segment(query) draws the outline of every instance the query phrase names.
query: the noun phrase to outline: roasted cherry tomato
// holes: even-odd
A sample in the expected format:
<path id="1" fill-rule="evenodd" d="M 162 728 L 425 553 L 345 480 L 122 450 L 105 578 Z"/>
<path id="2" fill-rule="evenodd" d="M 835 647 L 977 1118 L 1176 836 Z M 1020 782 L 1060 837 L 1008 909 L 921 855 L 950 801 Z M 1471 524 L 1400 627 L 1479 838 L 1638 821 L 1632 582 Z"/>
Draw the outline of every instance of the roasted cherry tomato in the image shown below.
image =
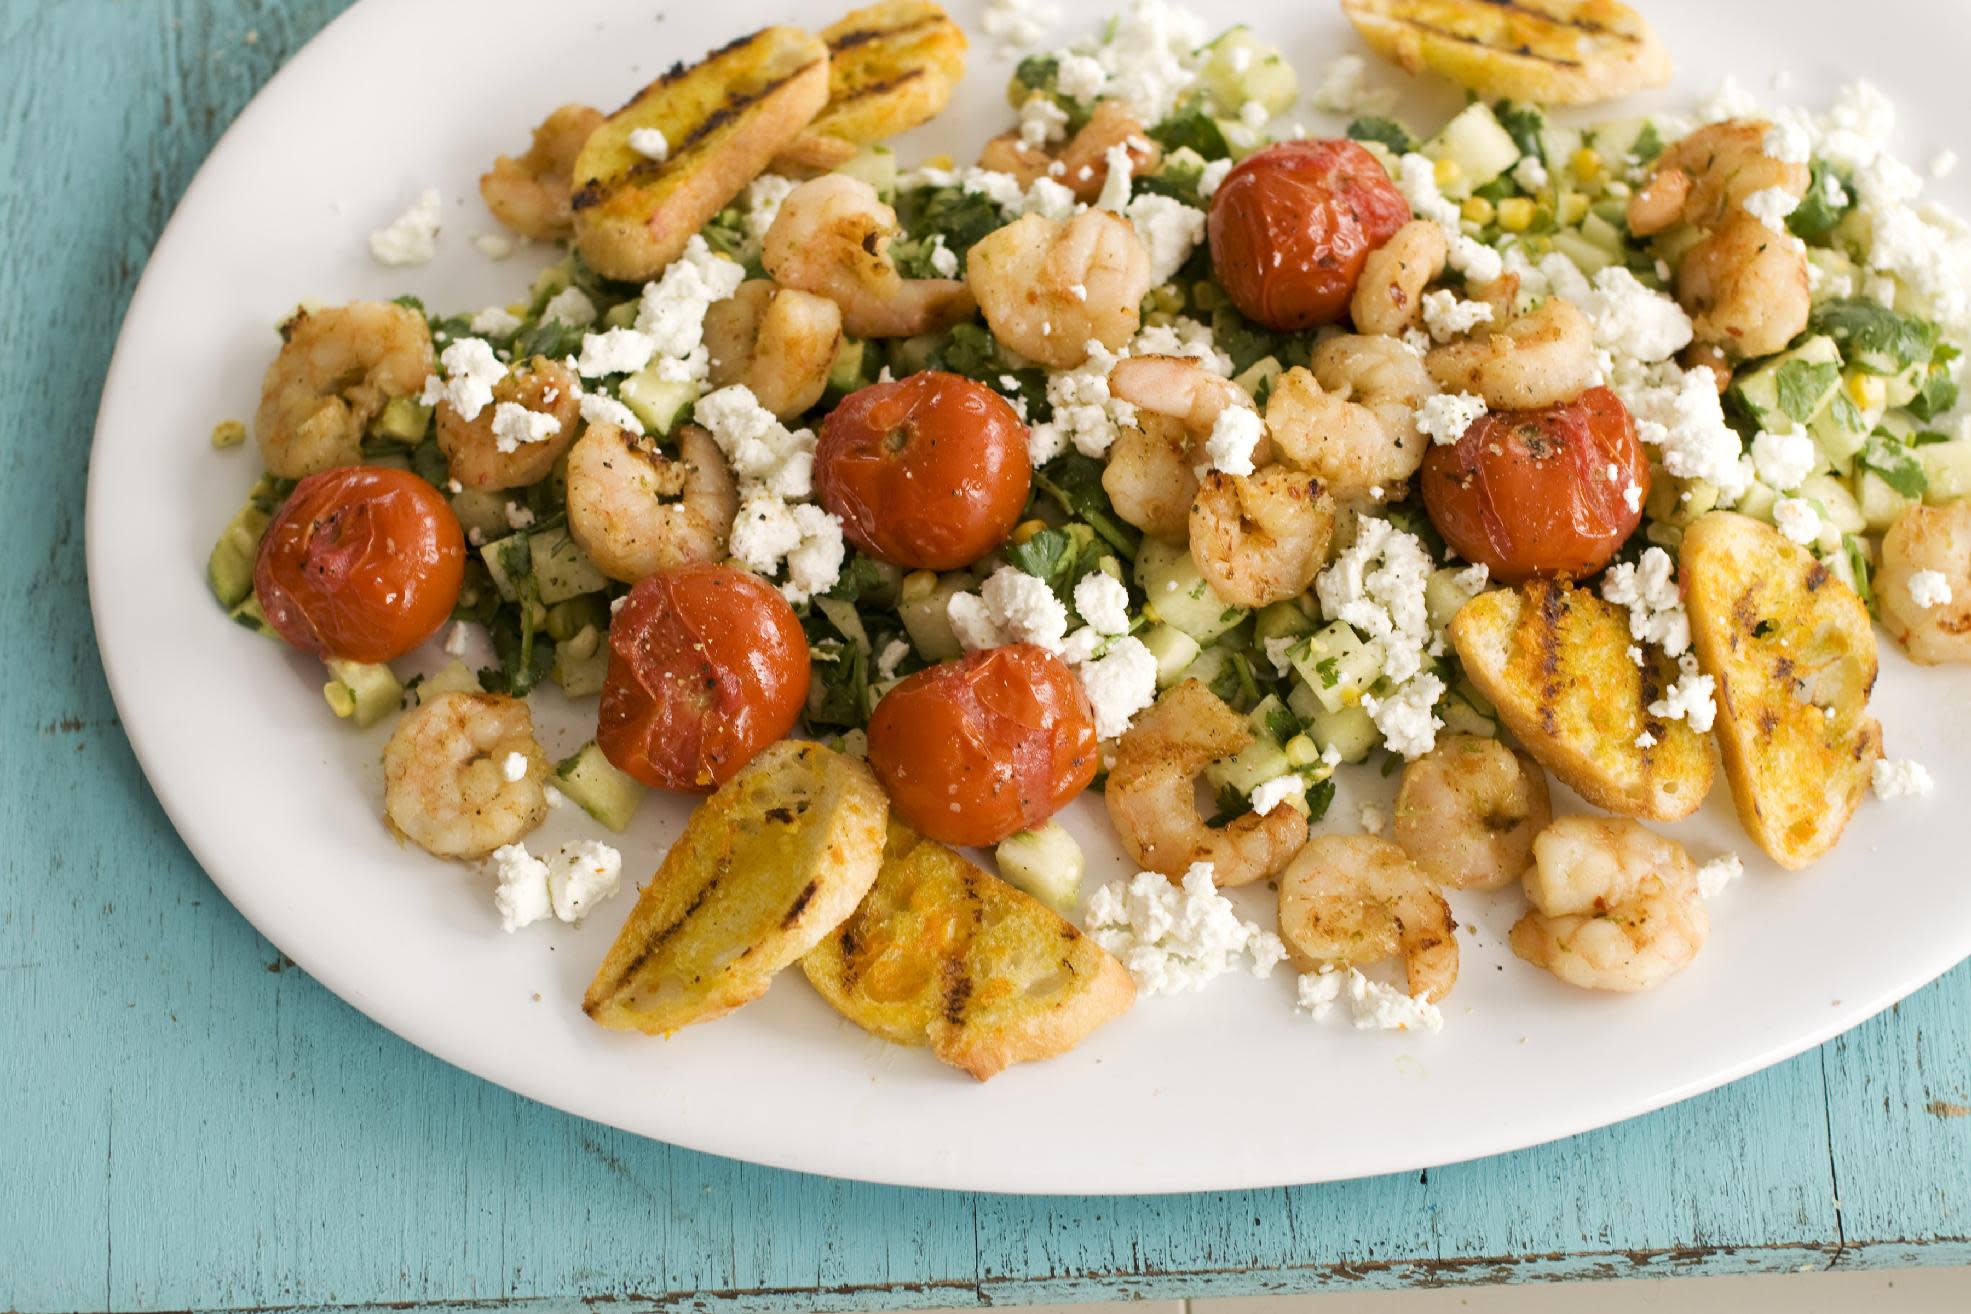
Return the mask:
<path id="1" fill-rule="evenodd" d="M 1472 424 L 1455 445 L 1431 447 L 1421 468 L 1422 493 L 1430 518 L 1451 548 L 1466 559 L 1486 565 L 1495 579 L 1513 583 L 1537 576 L 1584 577 L 1600 570 L 1638 527 L 1650 485 L 1650 469 L 1630 413 L 1614 393 L 1599 386 L 1564 404 L 1541 409 L 1487 413 Z"/>
<path id="2" fill-rule="evenodd" d="M 1031 475 L 1027 428 L 1003 397 L 981 384 L 951 373 L 921 372 L 893 382 L 875 384 L 850 394 L 826 417 L 816 448 L 815 483 L 818 500 L 843 521 L 845 537 L 866 552 L 905 567 L 946 571 L 970 564 L 1002 544 L 1016 523 L 1028 498 Z"/>
<path id="3" fill-rule="evenodd" d="M 1291 331 L 1342 319 L 1368 254 L 1387 241 L 1411 216 L 1410 205 L 1375 158 L 1354 141 L 1338 140 L 1284 141 L 1251 154 L 1228 174 L 1211 200 L 1207 230 L 1214 272 L 1237 308 L 1248 317 L 1277 331 Z"/>
<path id="4" fill-rule="evenodd" d="M 254 568 L 254 591 L 269 624 L 292 646 L 325 657 L 380 663 L 399 657 L 423 643 L 445 622 L 456 604 L 464 572 L 465 544 L 460 525 L 444 496 L 422 479 L 404 470 L 356 465 L 324 471 L 302 479 L 273 518 L 262 539 Z"/>
<path id="5" fill-rule="evenodd" d="M 727 780 L 758 753 L 792 731 L 805 702 L 810 684 L 810 657 L 805 635 L 791 606 L 773 587 L 744 569 L 698 563 L 667 569 L 636 583 L 609 628 L 610 656 L 600 701 L 597 742 L 608 760 L 651 787 L 706 792 Z"/>
<path id="6" fill-rule="evenodd" d="M 1046 820 L 1090 784 L 1098 767 L 1093 711 L 1079 682 L 1065 662 L 1038 646 L 1022 644 L 982 650 L 907 676 L 880 700 L 868 727 L 868 761 L 888 793 L 897 816 L 928 837 L 950 844 L 987 845 Z"/>

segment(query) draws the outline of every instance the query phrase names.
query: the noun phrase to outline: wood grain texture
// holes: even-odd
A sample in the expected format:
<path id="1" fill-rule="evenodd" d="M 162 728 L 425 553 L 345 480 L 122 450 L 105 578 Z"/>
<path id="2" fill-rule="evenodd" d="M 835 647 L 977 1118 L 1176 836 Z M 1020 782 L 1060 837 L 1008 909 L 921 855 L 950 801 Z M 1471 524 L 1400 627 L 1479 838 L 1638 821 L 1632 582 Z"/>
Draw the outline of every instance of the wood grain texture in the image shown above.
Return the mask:
<path id="1" fill-rule="evenodd" d="M 110 344 L 146 252 L 209 144 L 280 61 L 341 7 L 337 0 L 0 4 L 0 402 L 0 745 L 0 1181 L 0 1310 L 352 1308 L 408 1302 L 427 1309 L 816 1310 L 1278 1291 L 1971 1259 L 1971 967 L 1818 1052 L 1646 1119 L 1483 1163 L 1325 1187 L 1163 1198 L 1048 1200 L 885 1189 L 779 1173 L 677 1150 L 549 1111 L 445 1067 L 372 1025 L 289 966 L 218 896 L 166 824 L 121 737 L 97 661 L 84 599 L 81 518 L 85 455 Z M 1294 1114 L 1293 1091 L 1254 1092 L 1253 1129 Z"/>

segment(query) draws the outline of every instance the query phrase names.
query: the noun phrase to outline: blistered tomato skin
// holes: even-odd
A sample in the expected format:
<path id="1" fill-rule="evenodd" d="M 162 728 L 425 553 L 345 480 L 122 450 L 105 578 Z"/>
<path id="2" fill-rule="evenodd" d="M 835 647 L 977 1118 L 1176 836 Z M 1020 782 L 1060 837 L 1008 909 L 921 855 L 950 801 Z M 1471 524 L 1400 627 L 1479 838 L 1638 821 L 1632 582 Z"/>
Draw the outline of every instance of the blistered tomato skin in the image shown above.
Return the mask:
<path id="1" fill-rule="evenodd" d="M 665 570 L 636 583 L 609 628 L 610 655 L 598 715 L 597 743 L 611 763 L 647 785 L 675 791 L 706 792 L 727 780 L 758 753 L 793 730 L 807 697 L 811 673 L 808 644 L 795 613 L 778 591 L 748 571 L 702 563 Z"/>
<path id="2" fill-rule="evenodd" d="M 954 845 L 987 845 L 1043 822 L 1088 786 L 1098 769 L 1097 744 L 1092 710 L 1077 678 L 1062 659 L 1034 645 L 1012 645 L 979 651 L 929 668 L 904 679 L 879 701 L 868 728 L 868 759 L 900 819 L 931 838 Z"/>
<path id="3" fill-rule="evenodd" d="M 1256 152 L 1231 170 L 1210 200 L 1208 236 L 1214 272 L 1238 310 L 1275 331 L 1294 331 L 1342 319 L 1368 255 L 1412 218 L 1409 205 L 1378 161 L 1357 143 L 1343 139 L 1284 141 Z"/>
<path id="4" fill-rule="evenodd" d="M 1494 579 L 1514 584 L 1536 576 L 1582 578 L 1601 570 L 1639 526 L 1650 485 L 1650 469 L 1630 413 L 1614 393 L 1598 386 L 1561 405 L 1536 410 L 1487 413 L 1471 425 L 1455 445 L 1431 447 L 1420 471 L 1427 513 L 1449 546 L 1463 558 L 1486 565 Z"/>
<path id="5" fill-rule="evenodd" d="M 993 390 L 956 374 L 930 371 L 863 388 L 845 398 L 826 419 L 817 443 L 815 477 L 817 499 L 843 522 L 845 537 L 863 551 L 903 567 L 943 571 L 969 565 L 1005 542 L 1028 499 L 1031 478 L 1027 428 L 1009 404 Z"/>
<path id="6" fill-rule="evenodd" d="M 253 589 L 269 624 L 293 647 L 325 657 L 367 662 L 391 661 L 418 647 L 444 623 L 456 605 L 463 578 L 465 546 L 461 528 L 447 500 L 427 482 L 404 470 L 358 466 L 323 471 L 300 480 L 262 537 L 255 564 Z"/>

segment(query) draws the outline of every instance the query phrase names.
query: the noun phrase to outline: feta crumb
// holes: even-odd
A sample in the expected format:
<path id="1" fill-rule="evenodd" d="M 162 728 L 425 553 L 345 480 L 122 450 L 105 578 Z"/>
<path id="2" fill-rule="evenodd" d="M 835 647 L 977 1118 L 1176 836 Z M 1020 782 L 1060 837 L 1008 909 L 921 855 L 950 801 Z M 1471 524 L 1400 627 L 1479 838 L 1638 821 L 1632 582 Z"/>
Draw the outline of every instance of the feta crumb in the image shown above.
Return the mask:
<path id="1" fill-rule="evenodd" d="M 1921 609 L 1929 609 L 1950 604 L 1953 599 L 1953 591 L 1947 578 L 1942 572 L 1932 569 L 1924 569 L 1912 573 L 1907 582 L 1908 593 L 1912 601 Z"/>
<path id="2" fill-rule="evenodd" d="M 1247 477 L 1254 472 L 1253 454 L 1265 434 L 1264 424 L 1257 410 L 1244 406 L 1229 406 L 1220 412 L 1204 445 L 1205 468 Z"/>
<path id="3" fill-rule="evenodd" d="M 1243 968 L 1264 978 L 1286 954 L 1279 937 L 1238 916 L 1235 907 L 1215 888 L 1211 863 L 1193 863 L 1179 886 L 1158 873 L 1142 872 L 1127 881 L 1112 881 L 1091 894 L 1084 917 L 1088 935 L 1124 964 L 1145 996 L 1169 995 L 1199 990 L 1222 974 Z"/>
<path id="4" fill-rule="evenodd" d="M 1305 796 L 1306 783 L 1296 772 L 1289 771 L 1265 781 L 1254 787 L 1249 796 L 1249 804 L 1253 813 L 1264 816 L 1277 807 L 1288 804 L 1289 799 Z"/>
<path id="5" fill-rule="evenodd" d="M 1280 635 L 1267 638 L 1263 645 L 1264 654 L 1278 675 L 1284 679 L 1292 672 L 1292 654 L 1301 642 L 1301 637 L 1292 635 Z"/>
<path id="6" fill-rule="evenodd" d="M 1045 0 L 988 0 L 982 19 L 984 32 L 998 41 L 1001 54 L 1010 56 L 1036 47 L 1061 20 L 1061 12 L 1058 6 Z"/>
<path id="7" fill-rule="evenodd" d="M 785 568 L 786 578 L 779 588 L 784 597 L 798 605 L 833 586 L 839 577 L 845 554 L 841 522 L 822 507 L 806 502 L 791 505 L 771 491 L 759 489 L 744 498 L 734 519 L 729 546 L 732 556 L 748 569 L 770 578 Z"/>
<path id="8" fill-rule="evenodd" d="M 1697 869 L 1696 878 L 1700 895 L 1706 899 L 1715 898 L 1734 882 L 1743 877 L 1744 869 L 1742 861 L 1736 853 L 1727 853 L 1704 864 Z"/>
<path id="9" fill-rule="evenodd" d="M 486 258 L 493 261 L 502 261 L 509 257 L 516 247 L 512 239 L 502 234 L 481 232 L 472 238 L 473 246 Z"/>
<path id="10" fill-rule="evenodd" d="M 534 512 L 524 504 L 509 501 L 504 504 L 503 515 L 510 528 L 517 531 L 531 527 L 536 519 Z"/>
<path id="11" fill-rule="evenodd" d="M 494 896 L 495 907 L 501 917 L 502 930 L 510 934 L 553 915 L 553 902 L 549 884 L 548 865 L 532 855 L 521 842 L 497 848 L 491 856 L 497 886 Z"/>
<path id="12" fill-rule="evenodd" d="M 1150 280 L 1152 287 L 1164 285 L 1176 276 L 1205 235 L 1207 217 L 1204 211 L 1184 204 L 1174 198 L 1155 194 L 1146 194 L 1127 200 L 1120 210 L 1130 221 L 1149 257 Z"/>
<path id="13" fill-rule="evenodd" d="M 1104 157 L 1104 181 L 1093 208 L 1122 213 L 1129 204 L 1134 161 L 1127 144 L 1120 142 L 1106 149 Z"/>
<path id="14" fill-rule="evenodd" d="M 1465 335 L 1480 324 L 1492 322 L 1494 316 L 1493 306 L 1485 302 L 1461 300 L 1456 293 L 1439 288 L 1424 295 L 1421 305 L 1423 320 L 1433 339 L 1443 342 Z"/>
<path id="15" fill-rule="evenodd" d="M 1385 115 L 1396 106 L 1397 94 L 1393 89 L 1369 87 L 1366 77 L 1368 66 L 1366 60 L 1359 55 L 1349 54 L 1334 59 L 1322 71 L 1309 98 L 1315 109 L 1342 116 Z"/>
<path id="16" fill-rule="evenodd" d="M 1531 153 L 1522 156 L 1512 169 L 1511 176 L 1520 189 L 1528 193 L 1537 193 L 1549 184 L 1550 178 L 1543 161 Z"/>
<path id="17" fill-rule="evenodd" d="M 641 436 L 645 431 L 639 419 L 628 407 L 619 401 L 602 393 L 584 392 L 579 401 L 580 412 L 585 422 L 590 425 L 612 425 L 632 435 Z"/>
<path id="18" fill-rule="evenodd" d="M 1134 717 L 1155 702 L 1157 669 L 1155 657 L 1140 639 L 1126 635 L 1114 640 L 1101 657 L 1079 663 L 1076 670 L 1093 710 L 1098 740 L 1113 740 L 1127 730 Z"/>
<path id="19" fill-rule="evenodd" d="M 1271 113 L 1262 102 L 1254 100 L 1247 100 L 1239 107 L 1238 118 L 1242 125 L 1255 131 L 1264 127 L 1272 118 Z"/>
<path id="20" fill-rule="evenodd" d="M 1052 652 L 1059 652 L 1067 631 L 1067 610 L 1045 582 L 1012 566 L 1002 566 L 981 585 L 980 596 L 1009 643 L 1030 643 Z"/>
<path id="21" fill-rule="evenodd" d="M 1101 571 L 1093 571 L 1078 580 L 1073 592 L 1074 609 L 1086 624 L 1099 634 L 1109 636 L 1125 634 L 1129 630 L 1128 589 L 1117 579 Z"/>
<path id="22" fill-rule="evenodd" d="M 501 401 L 496 407 L 492 427 L 496 449 L 502 453 L 513 453 L 523 445 L 545 442 L 557 435 L 562 427 L 561 421 L 553 415 L 533 411 L 517 403 Z"/>
<path id="23" fill-rule="evenodd" d="M 632 151 L 650 160 L 661 163 L 668 159 L 670 152 L 669 142 L 662 131 L 653 127 L 642 127 L 631 130 L 626 142 Z"/>
<path id="24" fill-rule="evenodd" d="M 1036 150 L 1044 150 L 1047 146 L 1066 139 L 1069 115 L 1049 96 L 1041 92 L 1034 92 L 1019 106 L 1019 139 L 1027 146 Z"/>
<path id="25" fill-rule="evenodd" d="M 502 762 L 501 772 L 504 779 L 510 783 L 517 783 L 526 777 L 530 766 L 530 761 L 526 754 L 515 751 L 508 753 Z"/>
<path id="26" fill-rule="evenodd" d="M 1575 299 L 1593 326 L 1595 346 L 1623 360 L 1650 363 L 1665 361 L 1690 344 L 1694 329 L 1688 314 L 1673 298 L 1640 283 L 1627 268 L 1613 264 L 1599 271 Z M 1556 252 L 1543 259 L 1541 268 L 1559 271 L 1565 256 Z"/>
<path id="27" fill-rule="evenodd" d="M 1783 497 L 1776 502 L 1773 509 L 1775 525 L 1785 537 L 1798 544 L 1810 545 L 1819 538 L 1821 519 L 1820 513 L 1812 502 L 1798 497 Z"/>
<path id="28" fill-rule="evenodd" d="M 443 645 L 444 651 L 449 655 L 456 658 L 463 658 L 467 650 L 469 639 L 468 623 L 460 621 L 453 624 Z"/>
<path id="29" fill-rule="evenodd" d="M 439 357 L 444 376 L 432 375 L 427 377 L 419 399 L 422 405 L 449 404 L 462 420 L 471 423 L 492 401 L 494 386 L 506 377 L 507 367 L 483 338 L 461 338 L 447 346 Z"/>
<path id="30" fill-rule="evenodd" d="M 816 436 L 807 428 L 791 430 L 761 404 L 747 385 L 733 384 L 700 397 L 694 407 L 694 421 L 706 430 L 724 455 L 739 484 L 742 497 L 761 494 L 783 499 L 807 498 L 811 493 Z"/>
<path id="31" fill-rule="evenodd" d="M 522 319 L 501 306 L 492 306 L 481 310 L 470 320 L 468 326 L 473 335 L 483 337 L 506 337 L 516 332 L 522 325 Z"/>
<path id="32" fill-rule="evenodd" d="M 1632 481 L 1622 491 L 1623 500 L 1628 510 L 1633 513 L 1640 512 L 1642 505 L 1644 494 L 1643 488 L 1639 483 Z"/>
<path id="33" fill-rule="evenodd" d="M 958 259 L 956 254 L 946 246 L 944 235 L 940 233 L 934 235 L 932 244 L 928 252 L 928 261 L 934 273 L 943 278 L 954 278 L 958 272 Z"/>
<path id="34" fill-rule="evenodd" d="M 876 670 L 879 680 L 888 681 L 896 678 L 899 666 L 911 654 L 911 645 L 906 641 L 900 638 L 889 641 L 878 655 L 876 662 Z"/>
<path id="35" fill-rule="evenodd" d="M 1934 790 L 1934 781 L 1928 769 L 1913 760 L 1877 758 L 1872 767 L 1872 786 L 1877 798 L 1888 801 L 1929 796 Z"/>
<path id="36" fill-rule="evenodd" d="M 1487 406 L 1481 397 L 1469 392 L 1435 394 L 1426 398 L 1416 412 L 1415 423 L 1419 432 L 1429 437 L 1435 445 L 1448 446 L 1456 444 L 1470 426 L 1487 412 Z"/>
<path id="37" fill-rule="evenodd" d="M 410 207 L 388 224 L 369 234 L 368 245 L 373 258 L 385 266 L 401 267 L 428 263 L 436 255 L 436 240 L 440 230 L 442 214 L 442 198 L 438 189 L 426 188 Z"/>
<path id="38" fill-rule="evenodd" d="M 1339 970 L 1327 966 L 1317 973 L 1302 974 L 1296 985 L 1296 1007 L 1311 1014 L 1315 1021 L 1326 1021 L 1345 992 L 1353 1025 L 1358 1030 L 1381 1030 L 1442 1032 L 1443 1012 L 1424 995 L 1412 996 L 1401 990 L 1372 980 L 1355 967 Z"/>
<path id="39" fill-rule="evenodd" d="M 1234 161 L 1228 158 L 1209 161 L 1199 176 L 1198 191 L 1201 198 L 1208 199 L 1213 196 L 1233 167 Z"/>
<path id="40" fill-rule="evenodd" d="M 1690 647 L 1690 625 L 1677 582 L 1674 562 L 1663 548 L 1653 546 L 1645 550 L 1635 563 L 1621 562 L 1611 566 L 1604 574 L 1600 588 L 1605 601 L 1628 610 L 1631 637 L 1639 642 L 1653 644 L 1672 657 L 1681 657 Z"/>
<path id="41" fill-rule="evenodd" d="M 1802 124 L 1790 119 L 1780 119 L 1769 129 L 1762 143 L 1762 150 L 1767 156 L 1784 163 L 1807 164 L 1811 156 L 1811 135 Z"/>
<path id="42" fill-rule="evenodd" d="M 1679 677 L 1665 692 L 1663 698 L 1649 704 L 1646 710 L 1651 716 L 1667 720 L 1683 719 L 1694 732 L 1705 733 L 1711 730 L 1715 720 L 1715 682 L 1712 676 L 1701 673 L 1693 656 L 1686 653 L 1679 661 Z"/>
<path id="43" fill-rule="evenodd" d="M 1741 203 L 1743 209 L 1775 232 L 1784 235 L 1788 231 L 1785 220 L 1799 205 L 1799 199 L 1783 187 L 1774 186 L 1751 193 Z"/>
<path id="44" fill-rule="evenodd" d="M 565 923 L 576 924 L 598 903 L 614 895 L 620 886 L 621 854 L 614 848 L 598 841 L 586 840 L 562 846 L 547 864 L 547 883 L 554 915 Z"/>
<path id="45" fill-rule="evenodd" d="M 1357 818 L 1360 829 L 1371 836 L 1381 836 L 1387 828 L 1388 822 L 1387 814 L 1378 806 L 1368 803 L 1363 803 L 1358 807 Z"/>
<path id="46" fill-rule="evenodd" d="M 1797 427 L 1786 433 L 1759 432 L 1751 443 L 1751 453 L 1756 473 L 1761 481 L 1778 492 L 1790 492 L 1798 488 L 1819 465 L 1819 449 L 1810 436 Z"/>
<path id="47" fill-rule="evenodd" d="M 649 336 L 628 327 L 614 327 L 599 333 L 586 334 L 582 341 L 577 368 L 583 378 L 598 378 L 614 374 L 631 374 L 642 370 L 655 355 L 655 345 Z"/>
<path id="48" fill-rule="evenodd" d="M 1641 441 L 1658 448 L 1666 471 L 1679 478 L 1706 480 L 1718 490 L 1722 505 L 1733 505 L 1746 493 L 1752 478 L 1752 461 L 1743 454 L 1741 439 L 1725 420 L 1714 374 L 1707 365 L 1683 371 L 1666 362 L 1661 381 L 1625 386 L 1618 380 L 1616 388 L 1635 419 Z"/>
<path id="49" fill-rule="evenodd" d="M 541 318 L 544 323 L 560 323 L 572 327 L 585 327 L 595 321 L 599 312 L 593 301 L 581 288 L 571 285 L 554 295 L 543 307 Z"/>

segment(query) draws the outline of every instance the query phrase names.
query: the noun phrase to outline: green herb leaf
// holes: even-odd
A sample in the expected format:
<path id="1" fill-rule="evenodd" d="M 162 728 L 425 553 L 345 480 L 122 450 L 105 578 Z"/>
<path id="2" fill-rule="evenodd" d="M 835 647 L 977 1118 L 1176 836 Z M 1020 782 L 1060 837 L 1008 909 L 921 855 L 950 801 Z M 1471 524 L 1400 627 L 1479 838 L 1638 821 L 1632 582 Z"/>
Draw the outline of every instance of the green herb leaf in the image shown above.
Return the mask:
<path id="1" fill-rule="evenodd" d="M 1082 521 L 1126 559 L 1133 559 L 1141 540 L 1141 534 L 1117 515 L 1101 483 L 1103 467 L 1099 461 L 1077 452 L 1070 452 L 1057 458 L 1032 474 L 1036 494 L 1045 495 L 1071 516 Z"/>
<path id="2" fill-rule="evenodd" d="M 1545 162 L 1545 155 L 1542 135 L 1545 125 L 1544 115 L 1536 106 L 1515 104 L 1507 99 L 1495 103 L 1494 112 L 1500 124 L 1519 147 L 1523 156 L 1530 156 Z"/>
<path id="3" fill-rule="evenodd" d="M 1894 438 L 1880 432 L 1870 438 L 1857 459 L 1862 467 L 1874 473 L 1903 497 L 1921 498 L 1928 489 L 1928 481 L 1924 468 L 1909 448 Z"/>
<path id="4" fill-rule="evenodd" d="M 1807 424 L 1818 411 L 1822 400 L 1838 384 L 1839 367 L 1832 363 L 1812 363 L 1794 358 L 1782 363 L 1776 373 L 1778 407 L 1798 424 Z"/>
<path id="5" fill-rule="evenodd" d="M 1148 135 L 1168 151 L 1189 148 L 1208 161 L 1229 158 L 1232 150 L 1217 122 L 1196 106 L 1170 115 L 1149 129 Z"/>
<path id="6" fill-rule="evenodd" d="M 1359 141 L 1371 141 L 1381 143 L 1398 156 L 1415 151 L 1420 143 L 1414 134 L 1396 120 L 1379 116 L 1362 116 L 1349 123 L 1345 134 L 1350 138 Z"/>
<path id="7" fill-rule="evenodd" d="M 1654 122 L 1650 121 L 1645 124 L 1632 143 L 1629 154 L 1637 164 L 1647 164 L 1653 162 L 1663 151 L 1665 144 Z"/>
<path id="8" fill-rule="evenodd" d="M 1322 820 L 1330 808 L 1336 793 L 1336 785 L 1334 777 L 1330 776 L 1315 783 L 1308 788 L 1306 796 L 1309 807 L 1309 822 L 1318 822 Z"/>
<path id="9" fill-rule="evenodd" d="M 1817 158 L 1810 162 L 1810 183 L 1800 203 L 1787 217 L 1788 230 L 1805 241 L 1823 244 L 1853 205 L 1851 189 L 1821 160 Z"/>
<path id="10" fill-rule="evenodd" d="M 1846 298 L 1823 302 L 1813 310 L 1810 329 L 1834 337 L 1846 362 L 1865 372 L 1883 375 L 1899 374 L 1917 364 L 1929 362 L 1941 336 L 1936 325 L 1914 317 L 1902 315 L 1867 298 Z"/>

